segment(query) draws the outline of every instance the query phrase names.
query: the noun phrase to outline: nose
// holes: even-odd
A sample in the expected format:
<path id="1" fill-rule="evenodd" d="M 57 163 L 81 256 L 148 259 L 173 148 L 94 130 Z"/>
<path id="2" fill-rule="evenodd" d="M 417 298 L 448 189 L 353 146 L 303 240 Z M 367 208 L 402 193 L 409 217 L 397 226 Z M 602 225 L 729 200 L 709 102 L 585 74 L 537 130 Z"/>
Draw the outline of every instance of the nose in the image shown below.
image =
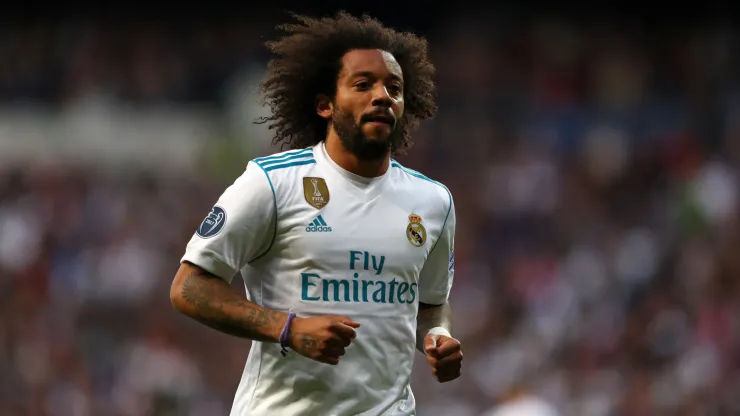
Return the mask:
<path id="1" fill-rule="evenodd" d="M 377 107 L 384 107 L 388 108 L 392 106 L 392 100 L 387 89 L 384 85 L 380 85 L 373 89 L 372 103 L 371 101 L 372 106 Z"/>

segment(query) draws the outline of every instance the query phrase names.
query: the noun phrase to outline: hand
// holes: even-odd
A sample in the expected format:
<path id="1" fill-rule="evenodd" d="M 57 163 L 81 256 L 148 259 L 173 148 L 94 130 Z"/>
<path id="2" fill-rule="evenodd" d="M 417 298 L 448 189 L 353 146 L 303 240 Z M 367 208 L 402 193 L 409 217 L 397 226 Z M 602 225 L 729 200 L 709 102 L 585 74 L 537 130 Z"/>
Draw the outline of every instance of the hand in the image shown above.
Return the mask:
<path id="1" fill-rule="evenodd" d="M 461 375 L 461 364 L 463 357 L 460 342 L 455 339 L 441 335 L 431 334 L 427 334 L 424 341 L 424 348 L 427 355 L 427 361 L 432 368 L 432 374 L 438 382 L 442 383 L 454 380 Z"/>
<path id="2" fill-rule="evenodd" d="M 356 336 L 355 328 L 359 328 L 360 324 L 346 317 L 340 316 L 319 316 L 315 317 L 305 318 L 294 317 L 289 333 L 290 347 L 299 354 L 319 362 L 335 365 L 339 363 L 340 357 L 345 354 L 345 350 Z"/>

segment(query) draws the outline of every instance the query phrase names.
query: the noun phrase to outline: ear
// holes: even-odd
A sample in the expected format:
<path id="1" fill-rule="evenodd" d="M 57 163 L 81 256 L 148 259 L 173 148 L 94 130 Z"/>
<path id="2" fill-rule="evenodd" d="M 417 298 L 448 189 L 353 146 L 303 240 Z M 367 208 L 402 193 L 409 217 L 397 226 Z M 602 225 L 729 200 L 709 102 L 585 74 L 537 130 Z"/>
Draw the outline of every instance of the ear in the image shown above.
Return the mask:
<path id="1" fill-rule="evenodd" d="M 316 95 L 316 110 L 318 115 L 323 118 L 328 120 L 331 119 L 333 112 L 333 105 L 331 99 L 327 96 L 323 94 Z"/>

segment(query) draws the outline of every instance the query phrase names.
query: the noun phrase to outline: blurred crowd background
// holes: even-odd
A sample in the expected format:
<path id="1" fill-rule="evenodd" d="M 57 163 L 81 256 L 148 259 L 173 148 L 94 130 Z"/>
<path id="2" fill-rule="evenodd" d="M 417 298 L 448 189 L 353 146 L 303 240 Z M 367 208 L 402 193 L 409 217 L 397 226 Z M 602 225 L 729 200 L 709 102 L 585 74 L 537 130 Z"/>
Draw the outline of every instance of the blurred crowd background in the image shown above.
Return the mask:
<path id="1" fill-rule="evenodd" d="M 600 15 L 598 19 L 557 17 L 517 18 L 501 10 L 477 11 L 436 19 L 417 12 L 394 16 L 393 25 L 427 34 L 438 70 L 440 115 L 417 133 L 413 150 L 399 161 L 450 186 L 458 212 L 456 279 L 451 299 L 455 315 L 454 334 L 464 343 L 464 376 L 453 383 L 436 384 L 420 357 L 412 380 L 420 415 L 477 416 L 519 396 L 539 398 L 564 415 L 740 415 L 740 218 L 738 208 L 740 145 L 740 39 L 737 27 L 720 20 L 690 24 L 650 23 Z M 249 342 L 214 332 L 173 312 L 167 292 L 188 239 L 223 189 L 242 172 L 248 159 L 273 152 L 268 131 L 251 121 L 266 113 L 253 95 L 267 61 L 262 43 L 286 16 L 264 18 L 214 19 L 199 23 L 157 21 L 130 23 L 78 20 L 28 21 L 0 26 L 0 415 L 58 416 L 227 415 L 249 348 Z"/>

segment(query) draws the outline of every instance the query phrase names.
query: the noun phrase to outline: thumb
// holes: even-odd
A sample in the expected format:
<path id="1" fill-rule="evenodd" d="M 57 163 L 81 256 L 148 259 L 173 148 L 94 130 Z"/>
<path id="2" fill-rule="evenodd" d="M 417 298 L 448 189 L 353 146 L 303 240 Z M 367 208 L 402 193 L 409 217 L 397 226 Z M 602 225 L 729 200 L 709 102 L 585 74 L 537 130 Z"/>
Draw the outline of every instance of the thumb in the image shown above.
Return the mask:
<path id="1" fill-rule="evenodd" d="M 341 321 L 342 324 L 349 326 L 353 328 L 358 328 L 360 327 L 360 323 L 352 320 L 348 318 L 344 317 Z"/>
<path id="2" fill-rule="evenodd" d="M 425 352 L 429 355 L 431 353 L 436 352 L 437 344 L 437 342 L 439 335 L 433 334 L 427 334 L 424 340 L 424 348 Z"/>

